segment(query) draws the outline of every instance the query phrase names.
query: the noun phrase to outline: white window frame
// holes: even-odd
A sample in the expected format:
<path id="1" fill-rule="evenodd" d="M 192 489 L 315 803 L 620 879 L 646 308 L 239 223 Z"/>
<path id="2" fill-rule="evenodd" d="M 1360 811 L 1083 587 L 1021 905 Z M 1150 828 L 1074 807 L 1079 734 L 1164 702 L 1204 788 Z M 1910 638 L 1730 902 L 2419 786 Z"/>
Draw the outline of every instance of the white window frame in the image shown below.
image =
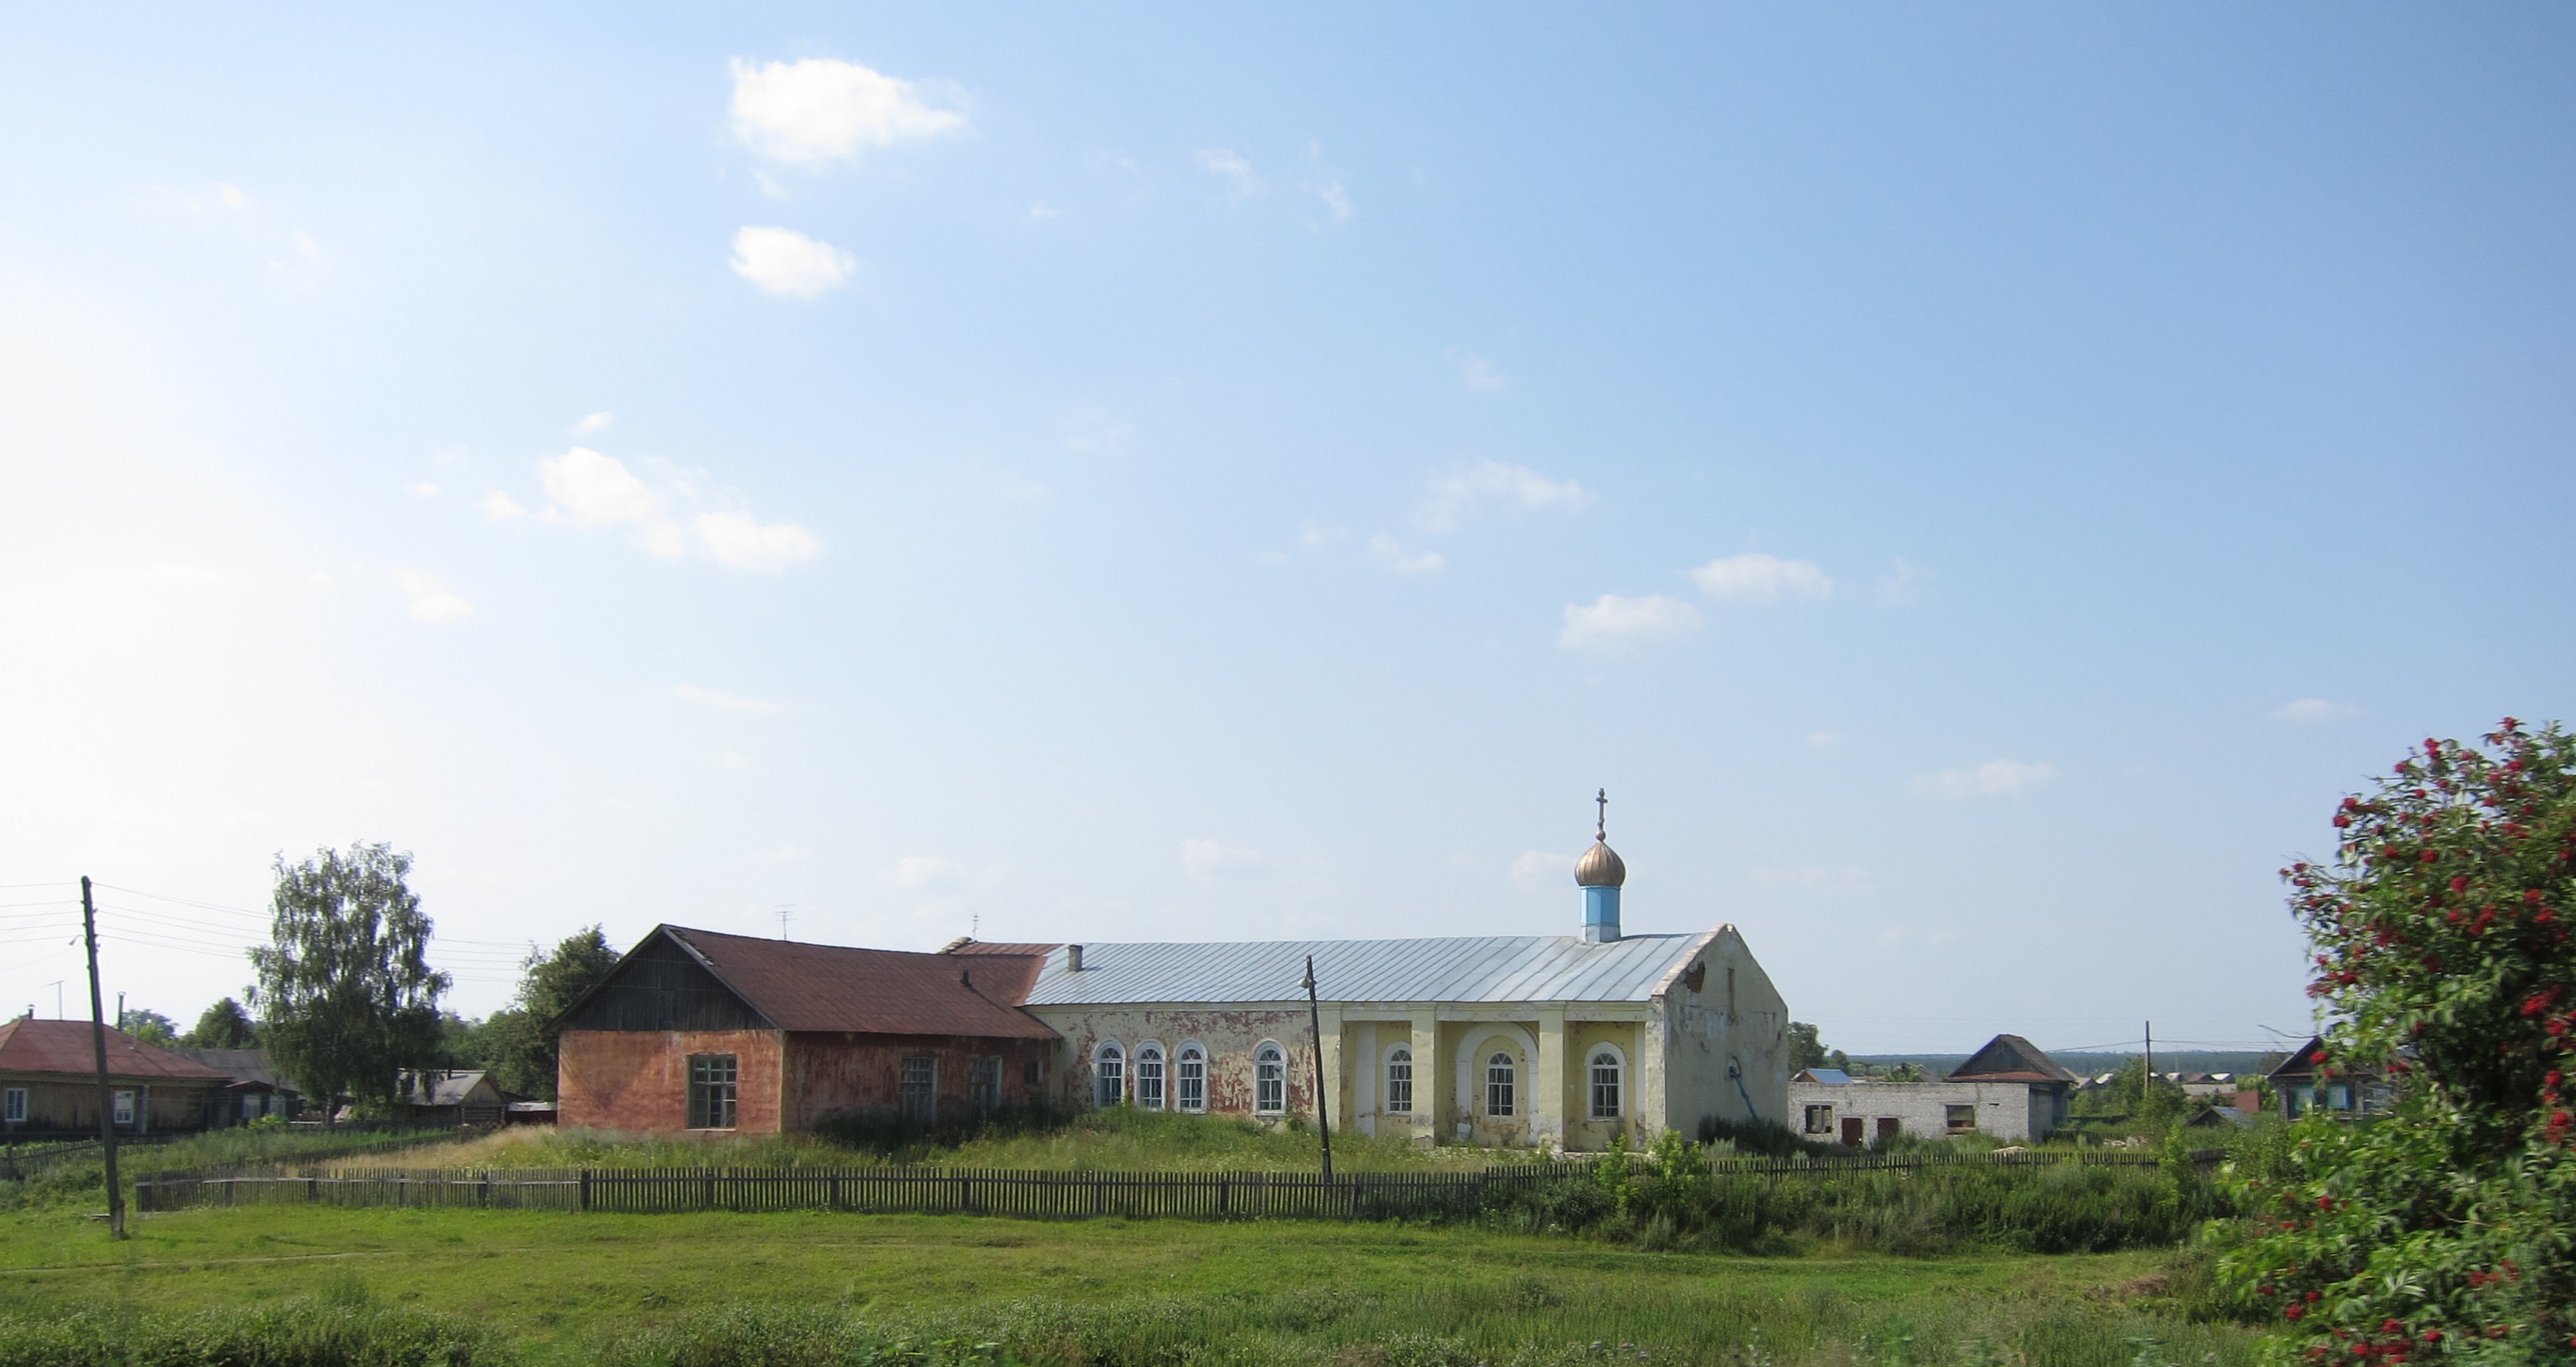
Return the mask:
<path id="1" fill-rule="evenodd" d="M 112 1124 L 119 1126 L 130 1126 L 136 1123 L 138 1094 L 136 1090 L 118 1089 L 112 1092 Z"/>
<path id="2" fill-rule="evenodd" d="M 1518 1058 L 1508 1050 L 1495 1050 L 1485 1060 L 1486 1115 L 1493 1118 L 1511 1118 L 1517 1116 L 1517 1090 Z"/>
<path id="3" fill-rule="evenodd" d="M 1413 1109 L 1414 1079 L 1412 1051 L 1409 1042 L 1391 1045 L 1386 1053 L 1383 1065 L 1385 1080 L 1384 1102 L 1381 1109 L 1387 1113 L 1410 1115 Z"/>
<path id="4" fill-rule="evenodd" d="M 1586 1050 L 1585 1076 L 1587 1116 L 1594 1121 L 1617 1120 L 1625 1115 L 1629 1093 L 1626 1083 L 1629 1069 L 1623 1051 L 1613 1044 L 1599 1042 Z M 1606 1112 L 1601 1105 L 1601 1060 L 1608 1058 L 1612 1075 L 1609 1081 L 1611 1107 Z"/>
<path id="5" fill-rule="evenodd" d="M 0 1093 L 0 1120 L 12 1124 L 23 1124 L 28 1120 L 30 1098 L 28 1087 L 11 1087 Z"/>
<path id="6" fill-rule="evenodd" d="M 1134 1093 L 1138 1109 L 1159 1112 L 1168 1108 L 1170 1075 L 1168 1055 L 1159 1041 L 1147 1040 L 1137 1046 L 1133 1059 Z"/>
<path id="7" fill-rule="evenodd" d="M 1093 1050 L 1094 1102 L 1096 1107 L 1101 1108 L 1124 1104 L 1126 1100 L 1126 1052 L 1117 1040 L 1102 1040 Z"/>
<path id="8" fill-rule="evenodd" d="M 731 1130 L 737 1128 L 740 1072 L 739 1054 L 699 1054 L 687 1056 L 686 1128 L 694 1130 Z M 720 1060 L 723 1064 L 724 1076 L 720 1079 L 715 1076 L 714 1067 Z M 701 1064 L 706 1065 L 703 1078 Z"/>
<path id="9" fill-rule="evenodd" d="M 1176 1052 L 1173 1065 L 1174 1108 L 1183 1113 L 1204 1114 L 1207 1107 L 1208 1050 L 1196 1040 L 1185 1040 Z"/>
<path id="10" fill-rule="evenodd" d="M 1255 1113 L 1265 1115 L 1285 1114 L 1287 1099 L 1287 1053 L 1283 1046 L 1273 1040 L 1264 1040 L 1255 1049 Z"/>

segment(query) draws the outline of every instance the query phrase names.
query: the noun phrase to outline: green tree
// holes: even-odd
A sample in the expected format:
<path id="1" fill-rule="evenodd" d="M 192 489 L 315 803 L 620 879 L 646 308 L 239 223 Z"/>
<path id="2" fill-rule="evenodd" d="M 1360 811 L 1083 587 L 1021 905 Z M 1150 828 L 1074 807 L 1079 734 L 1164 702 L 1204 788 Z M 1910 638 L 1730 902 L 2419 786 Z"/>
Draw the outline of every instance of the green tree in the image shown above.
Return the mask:
<path id="1" fill-rule="evenodd" d="M 2327 1069 L 2365 1085 L 2374 1071 L 2398 1083 L 2393 1115 L 2362 1125 L 2314 1111 L 2239 1177 L 2238 1203 L 2256 1213 L 2245 1228 L 2222 1232 L 2221 1282 L 2283 1330 L 2288 1346 L 2314 1361 L 2565 1362 L 2576 1356 L 2576 1164 L 2564 1076 L 2576 1036 L 2576 961 L 2567 918 L 2576 908 L 2576 740 L 2555 724 L 2533 731 L 2509 719 L 2479 747 L 2429 739 L 2370 792 L 2346 799 L 2332 821 L 2341 834 L 2334 862 L 2284 870 L 2315 953 L 2312 991 L 2339 1020 L 2327 1034 Z"/>
<path id="2" fill-rule="evenodd" d="M 507 1090 L 553 1100 L 556 1096 L 559 1018 L 573 1001 L 614 970 L 622 955 L 606 941 L 602 927 L 594 926 L 560 940 L 550 953 L 532 946 L 523 964 L 523 978 L 512 1006 L 495 1012 L 479 1029 L 483 1065 L 493 1072 L 495 1084 Z"/>
<path id="3" fill-rule="evenodd" d="M 436 1066 L 442 1037 L 438 1000 L 452 980 L 429 966 L 425 956 L 433 925 L 406 884 L 412 858 L 381 843 L 353 845 L 346 853 L 326 849 L 292 867 L 278 856 L 272 907 L 272 946 L 249 951 L 258 978 L 250 1002 L 265 1013 L 264 1037 L 276 1065 L 330 1110 L 336 1098 L 390 1107 L 403 1069 Z"/>
<path id="4" fill-rule="evenodd" d="M 1819 1027 L 1813 1024 L 1793 1021 L 1788 1027 L 1787 1036 L 1790 1069 L 1794 1072 L 1801 1069 L 1830 1066 L 1830 1056 L 1821 1041 Z"/>
<path id="5" fill-rule="evenodd" d="M 242 1049 L 259 1047 L 257 1028 L 243 1008 L 234 998 L 227 996 L 206 1008 L 194 1026 L 180 1041 L 183 1046 L 197 1048 Z"/>
<path id="6" fill-rule="evenodd" d="M 160 1012 L 139 1008 L 121 1009 L 117 1029 L 142 1043 L 169 1048 L 178 1042 L 175 1023 Z"/>

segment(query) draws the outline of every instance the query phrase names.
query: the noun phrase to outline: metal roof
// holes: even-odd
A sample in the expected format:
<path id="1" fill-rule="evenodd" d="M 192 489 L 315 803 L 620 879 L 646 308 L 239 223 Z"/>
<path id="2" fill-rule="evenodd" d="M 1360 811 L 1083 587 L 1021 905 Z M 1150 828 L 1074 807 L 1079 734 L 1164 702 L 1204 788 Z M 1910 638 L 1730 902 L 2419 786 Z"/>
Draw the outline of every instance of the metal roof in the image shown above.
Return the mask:
<path id="1" fill-rule="evenodd" d="M 28 1016 L 0 1025 L 0 1072 L 73 1074 L 88 1078 L 95 1075 L 96 1057 L 92 1022 L 65 1020 L 39 1020 Z M 112 1027 L 104 1031 L 108 1070 L 113 1078 L 228 1083 L 230 1075 L 165 1048 L 143 1043 Z"/>
<path id="2" fill-rule="evenodd" d="M 1503 936 L 1424 939 L 1104 944 L 1082 944 L 1082 971 L 1068 972 L 1066 949 L 1054 949 L 1024 1003 L 1029 1006 L 1203 1002 L 1286 1002 L 1304 997 L 1300 984 L 1307 955 L 1314 959 L 1319 999 L 1337 1002 L 1446 1002 L 1647 1001 L 1719 931 L 1634 936 L 1603 944 L 1568 936 Z"/>
<path id="3" fill-rule="evenodd" d="M 1950 1081 L 2031 1082 L 2075 1083 L 2076 1077 L 2025 1038 L 2006 1032 L 1995 1037 L 1947 1076 Z"/>

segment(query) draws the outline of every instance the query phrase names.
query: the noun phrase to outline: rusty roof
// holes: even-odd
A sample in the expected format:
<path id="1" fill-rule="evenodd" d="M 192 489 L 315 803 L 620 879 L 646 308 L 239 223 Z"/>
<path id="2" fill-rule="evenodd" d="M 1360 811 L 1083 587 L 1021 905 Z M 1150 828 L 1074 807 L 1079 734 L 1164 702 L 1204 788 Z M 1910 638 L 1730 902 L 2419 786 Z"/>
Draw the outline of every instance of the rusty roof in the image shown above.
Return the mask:
<path id="1" fill-rule="evenodd" d="M 97 1069 L 92 1023 L 67 1020 L 40 1020 L 26 1017 L 0 1025 L 0 1072 L 72 1074 L 93 1078 Z M 113 1028 L 105 1030 L 108 1068 L 112 1078 L 218 1082 L 231 1080 L 229 1074 L 166 1049 L 139 1041 Z"/>
<path id="2" fill-rule="evenodd" d="M 1043 962 L 1034 956 L 980 955 L 965 963 L 955 956 L 824 945 L 742 936 L 664 925 L 653 933 L 668 936 L 778 1029 L 796 1032 L 851 1032 L 1003 1038 L 1057 1038 L 1055 1030 L 1020 1010 Z"/>
<path id="3" fill-rule="evenodd" d="M 1042 959 L 1048 954 L 1061 947 L 1059 943 L 984 942 L 961 936 L 943 948 L 939 953 L 953 955 L 1029 956 Z"/>

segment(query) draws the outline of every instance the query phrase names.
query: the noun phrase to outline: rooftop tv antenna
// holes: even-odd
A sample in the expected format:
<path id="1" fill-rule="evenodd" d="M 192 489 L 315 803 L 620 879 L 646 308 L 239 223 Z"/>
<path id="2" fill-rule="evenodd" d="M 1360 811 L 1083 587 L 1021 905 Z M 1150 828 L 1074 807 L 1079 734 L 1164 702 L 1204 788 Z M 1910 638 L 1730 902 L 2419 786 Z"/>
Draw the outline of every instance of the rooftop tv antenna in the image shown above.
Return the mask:
<path id="1" fill-rule="evenodd" d="M 788 924 L 795 904 L 791 903 L 774 905 L 780 924 L 780 939 L 784 942 L 788 937 Z"/>

